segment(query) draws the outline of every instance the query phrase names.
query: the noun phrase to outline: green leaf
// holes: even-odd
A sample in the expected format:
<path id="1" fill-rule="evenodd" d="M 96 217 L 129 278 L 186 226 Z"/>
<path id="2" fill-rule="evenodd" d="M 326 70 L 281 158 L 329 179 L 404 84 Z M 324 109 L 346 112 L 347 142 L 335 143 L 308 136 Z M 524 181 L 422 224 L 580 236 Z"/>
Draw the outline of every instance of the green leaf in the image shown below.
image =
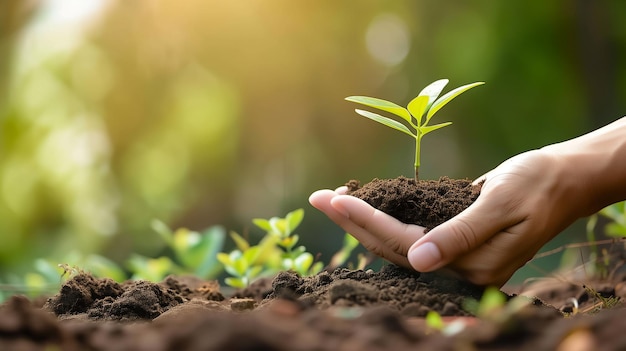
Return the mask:
<path id="1" fill-rule="evenodd" d="M 166 275 L 172 273 L 175 268 L 175 264 L 167 257 L 161 257 L 154 259 L 145 257 L 140 255 L 133 254 L 127 263 L 129 270 L 134 273 L 131 278 L 135 280 L 140 279 L 155 282 L 161 281 Z"/>
<path id="2" fill-rule="evenodd" d="M 183 244 L 175 249 L 176 256 L 179 262 L 186 268 L 198 276 L 206 279 L 215 277 L 219 272 L 220 268 L 215 258 L 217 253 L 222 249 L 226 235 L 225 229 L 220 226 L 213 226 L 206 229 L 201 233 L 189 231 L 183 231 L 182 234 L 188 237 L 179 240 L 184 240 Z M 179 234 L 179 230 L 175 234 L 176 239 Z"/>
<path id="3" fill-rule="evenodd" d="M 291 253 L 292 257 L 296 257 L 305 252 L 306 252 L 306 247 L 301 245 L 291 251 Z"/>
<path id="4" fill-rule="evenodd" d="M 254 224 L 261 229 L 267 232 L 271 232 L 272 230 L 272 228 L 269 221 L 265 219 L 260 218 L 256 218 L 252 220 L 253 224 Z"/>
<path id="5" fill-rule="evenodd" d="M 504 294 L 498 289 L 490 286 L 486 288 L 481 299 L 479 303 L 478 309 L 477 316 L 482 317 L 487 316 L 495 312 L 506 304 L 506 298 Z"/>
<path id="6" fill-rule="evenodd" d="M 225 283 L 230 286 L 234 288 L 245 288 L 247 285 L 247 280 L 248 279 L 244 278 L 227 277 L 226 279 L 225 277 Z"/>
<path id="7" fill-rule="evenodd" d="M 237 272 L 236 276 L 244 276 L 249 267 L 249 263 L 245 257 L 241 256 L 233 262 L 232 268 Z"/>
<path id="8" fill-rule="evenodd" d="M 406 126 L 401 123 L 391 119 L 368 111 L 356 109 L 355 111 L 360 115 L 373 120 L 387 126 L 400 131 L 409 135 L 415 138 L 416 137 Z"/>
<path id="9" fill-rule="evenodd" d="M 258 265 L 260 266 L 251 266 L 247 273 L 247 277 L 251 280 L 255 278 L 261 274 L 263 270 L 263 266 Z"/>
<path id="10" fill-rule="evenodd" d="M 615 203 L 606 207 L 599 211 L 599 213 L 608 218 L 616 222 L 626 225 L 626 201 Z"/>
<path id="11" fill-rule="evenodd" d="M 358 103 L 364 105 L 382 110 L 393 114 L 402 118 L 410 123 L 411 121 L 411 115 L 408 110 L 392 102 L 376 98 L 369 97 L 363 96 L 352 96 L 345 98 L 345 100 Z"/>
<path id="12" fill-rule="evenodd" d="M 271 233 L 281 238 L 284 238 L 288 236 L 287 229 L 287 224 L 286 219 L 282 218 L 274 217 L 272 217 L 269 221 L 271 228 Z"/>
<path id="13" fill-rule="evenodd" d="M 226 272 L 230 275 L 235 277 L 239 277 L 240 275 L 240 274 L 234 266 L 230 265 L 225 265 L 224 268 Z"/>
<path id="14" fill-rule="evenodd" d="M 257 246 L 259 249 L 259 253 L 255 261 L 251 263 L 258 264 L 271 265 L 275 263 L 275 261 L 280 260 L 280 256 L 282 251 L 277 246 L 278 238 L 274 236 L 267 234 L 261 241 Z"/>
<path id="15" fill-rule="evenodd" d="M 438 312 L 432 310 L 427 313 L 425 320 L 427 326 L 435 330 L 442 330 L 445 326 L 445 325 L 442 318 Z"/>
<path id="16" fill-rule="evenodd" d="M 232 230 L 229 234 L 235 243 L 236 247 L 243 252 L 247 250 L 250 246 L 250 245 L 247 240 L 237 233 L 233 231 Z"/>
<path id="17" fill-rule="evenodd" d="M 226 238 L 226 228 L 216 225 L 202 231 L 200 243 L 196 246 L 192 248 L 190 253 L 192 256 L 197 255 L 196 265 L 193 267 L 195 270 L 195 275 L 206 279 L 216 277 L 220 271 L 220 267 L 215 259 L 215 255 L 224 247 L 224 241 Z"/>
<path id="18" fill-rule="evenodd" d="M 421 135 L 422 136 L 433 131 L 444 127 L 452 124 L 452 122 L 445 122 L 440 124 L 429 126 L 424 126 L 420 127 L 420 131 Z"/>
<path id="19" fill-rule="evenodd" d="M 345 233 L 344 236 L 343 241 L 343 245 L 342 249 L 346 250 L 351 251 L 358 246 L 360 242 L 352 235 L 348 233 Z"/>
<path id="20" fill-rule="evenodd" d="M 409 111 L 417 121 L 417 124 L 410 123 L 417 129 L 422 124 L 422 118 L 426 110 L 427 105 L 429 101 L 428 96 L 418 96 L 411 101 L 408 105 L 408 109 Z"/>
<path id="21" fill-rule="evenodd" d="M 464 92 L 476 86 L 484 84 L 484 82 L 477 82 L 469 84 L 457 88 L 447 93 L 433 103 L 431 107 L 428 111 L 426 119 L 426 124 L 430 120 L 435 113 L 453 99 Z"/>
<path id="22" fill-rule="evenodd" d="M 314 259 L 313 255 L 307 252 L 305 252 L 295 258 L 294 263 L 296 270 L 300 273 L 304 275 L 306 275 L 314 260 Z"/>
<path id="23" fill-rule="evenodd" d="M 221 252 L 216 255 L 217 260 L 223 264 L 225 266 L 231 266 L 233 263 L 229 254 L 222 252 Z"/>
<path id="24" fill-rule="evenodd" d="M 448 83 L 450 81 L 447 79 L 441 79 L 432 83 L 427 86 L 420 92 L 418 96 L 427 96 L 428 98 L 427 105 L 428 109 L 434 102 Z"/>
<path id="25" fill-rule="evenodd" d="M 261 248 L 258 246 L 253 246 L 246 250 L 243 254 L 243 259 L 250 264 L 252 264 L 257 260 L 260 253 Z"/>
<path id="26" fill-rule="evenodd" d="M 290 251 L 297 243 L 299 239 L 299 235 L 295 234 L 291 236 L 283 239 L 279 242 L 279 245 L 286 249 L 288 251 Z"/>
<path id="27" fill-rule="evenodd" d="M 177 252 L 183 255 L 190 246 L 197 244 L 200 240 L 200 234 L 196 232 L 189 230 L 185 228 L 180 228 L 175 231 L 173 235 L 172 248 Z"/>
<path id="28" fill-rule="evenodd" d="M 626 226 L 616 223 L 608 223 L 605 228 L 605 231 L 608 236 L 621 238 L 622 237 L 626 237 Z"/>
<path id="29" fill-rule="evenodd" d="M 300 225 L 304 217 L 304 210 L 301 208 L 291 212 L 286 215 L 287 233 L 289 235 L 294 232 L 296 228 Z"/>

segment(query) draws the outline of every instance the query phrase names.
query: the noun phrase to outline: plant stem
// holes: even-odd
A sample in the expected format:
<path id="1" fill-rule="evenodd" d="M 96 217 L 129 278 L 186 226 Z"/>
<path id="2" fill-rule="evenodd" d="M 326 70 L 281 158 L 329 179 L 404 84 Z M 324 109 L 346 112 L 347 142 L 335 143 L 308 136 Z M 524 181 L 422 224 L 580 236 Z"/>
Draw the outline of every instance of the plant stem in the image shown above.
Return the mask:
<path id="1" fill-rule="evenodd" d="M 416 184 L 419 179 L 420 156 L 420 152 L 421 136 L 419 130 L 416 131 L 417 135 L 415 137 L 416 142 L 415 153 L 415 165 L 414 163 L 415 171 L 415 180 Z"/>

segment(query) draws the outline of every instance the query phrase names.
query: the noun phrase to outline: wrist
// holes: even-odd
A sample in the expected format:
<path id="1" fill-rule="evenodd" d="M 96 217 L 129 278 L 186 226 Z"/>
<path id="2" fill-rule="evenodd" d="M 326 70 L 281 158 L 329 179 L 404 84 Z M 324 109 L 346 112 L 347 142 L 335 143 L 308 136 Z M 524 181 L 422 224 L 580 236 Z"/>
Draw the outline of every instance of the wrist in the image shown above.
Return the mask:
<path id="1" fill-rule="evenodd" d="M 588 216 L 613 203 L 626 199 L 626 116 L 608 125 L 595 131 L 577 138 L 544 147 L 541 149 L 555 156 L 555 167 L 561 167 L 563 176 L 562 181 L 572 195 L 571 199 L 577 205 L 579 217 Z"/>

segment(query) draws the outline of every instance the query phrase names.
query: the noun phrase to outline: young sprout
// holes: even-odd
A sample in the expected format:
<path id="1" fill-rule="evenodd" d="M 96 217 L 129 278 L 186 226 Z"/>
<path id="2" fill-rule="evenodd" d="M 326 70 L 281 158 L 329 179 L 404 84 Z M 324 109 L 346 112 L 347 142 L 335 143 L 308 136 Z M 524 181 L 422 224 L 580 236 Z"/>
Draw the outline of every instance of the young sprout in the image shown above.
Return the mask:
<path id="1" fill-rule="evenodd" d="M 423 136 L 433 131 L 452 124 L 450 122 L 446 122 L 434 125 L 428 124 L 435 113 L 454 98 L 466 91 L 476 86 L 484 84 L 484 82 L 477 82 L 465 85 L 455 89 L 438 98 L 440 94 L 448 82 L 448 79 L 442 79 L 434 82 L 426 87 L 404 108 L 392 102 L 376 98 L 361 96 L 351 96 L 346 98 L 346 100 L 391 113 L 401 118 L 411 126 L 413 130 L 410 129 L 405 125 L 397 121 L 369 111 L 357 109 L 355 111 L 360 115 L 407 134 L 411 136 L 415 139 L 415 180 L 419 180 L 420 154 L 421 140 Z"/>

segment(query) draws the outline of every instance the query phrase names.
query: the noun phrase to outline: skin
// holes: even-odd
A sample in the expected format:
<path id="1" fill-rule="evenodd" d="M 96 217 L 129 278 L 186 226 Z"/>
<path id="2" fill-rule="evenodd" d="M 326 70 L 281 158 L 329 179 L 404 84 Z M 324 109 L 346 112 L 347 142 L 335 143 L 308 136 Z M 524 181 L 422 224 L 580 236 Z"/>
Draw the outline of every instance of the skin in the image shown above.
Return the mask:
<path id="1" fill-rule="evenodd" d="M 577 219 L 588 216 L 613 203 L 626 199 L 626 116 L 606 126 L 577 138 L 520 154 L 507 160 L 491 171 L 478 178 L 476 182 L 484 181 L 480 196 L 470 207 L 452 219 L 434 228 L 425 235 L 423 227 L 402 223 L 357 198 L 345 194 L 347 188 L 341 187 L 333 191 L 326 189 L 317 191 L 309 197 L 310 203 L 355 237 L 370 251 L 396 264 L 423 272 L 444 269 L 479 285 L 502 286 L 516 271 L 533 257 L 541 247 Z"/>

